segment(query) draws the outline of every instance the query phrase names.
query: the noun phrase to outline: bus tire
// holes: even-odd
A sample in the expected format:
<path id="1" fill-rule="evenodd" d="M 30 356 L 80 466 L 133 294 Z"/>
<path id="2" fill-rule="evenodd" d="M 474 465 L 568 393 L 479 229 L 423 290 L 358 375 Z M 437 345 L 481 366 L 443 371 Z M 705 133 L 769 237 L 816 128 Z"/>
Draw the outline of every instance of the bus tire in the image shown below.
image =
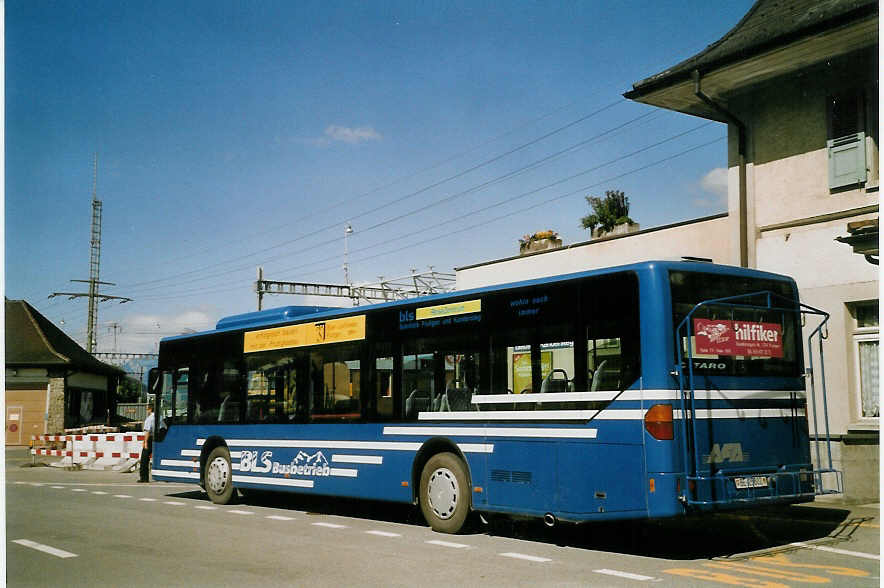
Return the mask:
<path id="1" fill-rule="evenodd" d="M 420 478 L 419 495 L 420 506 L 425 519 L 434 531 L 444 533 L 455 534 L 462 530 L 470 510 L 470 489 L 466 465 L 460 458 L 449 452 L 435 454 L 425 464 Z"/>
<path id="2" fill-rule="evenodd" d="M 228 449 L 223 446 L 218 446 L 211 451 L 205 465 L 204 480 L 205 488 L 212 502 L 218 504 L 229 504 L 235 494 L 232 479 L 232 468 Z"/>

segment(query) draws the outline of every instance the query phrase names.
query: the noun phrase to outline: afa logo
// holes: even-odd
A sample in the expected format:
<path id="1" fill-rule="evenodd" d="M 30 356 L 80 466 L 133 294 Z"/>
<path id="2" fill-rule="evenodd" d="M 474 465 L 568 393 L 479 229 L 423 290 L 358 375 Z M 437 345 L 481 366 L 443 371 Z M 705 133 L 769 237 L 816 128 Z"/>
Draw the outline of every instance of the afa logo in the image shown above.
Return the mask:
<path id="1" fill-rule="evenodd" d="M 727 462 L 734 463 L 742 463 L 749 460 L 749 454 L 743 451 L 741 443 L 726 443 L 722 444 L 713 444 L 710 453 L 703 457 L 706 464 L 715 464 Z"/>

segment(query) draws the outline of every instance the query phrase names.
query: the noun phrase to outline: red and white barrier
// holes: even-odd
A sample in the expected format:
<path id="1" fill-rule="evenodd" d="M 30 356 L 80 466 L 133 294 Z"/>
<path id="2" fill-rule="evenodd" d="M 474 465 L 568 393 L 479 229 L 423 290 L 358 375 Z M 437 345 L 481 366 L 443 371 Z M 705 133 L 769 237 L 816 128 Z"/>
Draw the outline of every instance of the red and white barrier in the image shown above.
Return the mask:
<path id="1" fill-rule="evenodd" d="M 48 435 L 32 436 L 34 446 L 30 452 L 35 456 L 58 456 L 64 458 L 59 462 L 51 465 L 60 467 L 76 465 L 85 469 L 109 469 L 124 470 L 130 468 L 140 457 L 145 437 L 145 433 L 110 433 L 106 434 Z M 53 447 L 35 447 L 38 441 L 52 444 L 65 443 L 65 450 L 57 449 Z"/>

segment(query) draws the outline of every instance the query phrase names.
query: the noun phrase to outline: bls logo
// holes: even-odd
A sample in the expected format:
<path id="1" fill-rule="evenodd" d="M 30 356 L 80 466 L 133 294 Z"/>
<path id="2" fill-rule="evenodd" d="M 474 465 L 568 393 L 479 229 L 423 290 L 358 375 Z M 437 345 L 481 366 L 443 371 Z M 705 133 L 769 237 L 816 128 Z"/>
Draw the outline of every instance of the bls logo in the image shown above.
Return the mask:
<path id="1" fill-rule="evenodd" d="M 415 319 L 415 311 L 399 311 L 399 323 L 414 321 Z"/>
<path id="2" fill-rule="evenodd" d="M 705 456 L 705 463 L 710 464 L 723 463 L 726 461 L 733 463 L 738 463 L 748 461 L 748 453 L 744 453 L 740 443 L 726 443 L 722 444 L 714 444 L 709 454 Z"/>

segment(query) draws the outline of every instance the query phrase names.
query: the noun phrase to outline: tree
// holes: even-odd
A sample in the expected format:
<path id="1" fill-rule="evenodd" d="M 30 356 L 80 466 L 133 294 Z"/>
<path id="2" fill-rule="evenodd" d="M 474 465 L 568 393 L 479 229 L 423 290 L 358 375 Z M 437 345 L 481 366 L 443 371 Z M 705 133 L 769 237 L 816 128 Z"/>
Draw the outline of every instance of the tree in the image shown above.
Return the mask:
<path id="1" fill-rule="evenodd" d="M 582 227 L 593 232 L 598 226 L 601 232 L 611 231 L 616 225 L 626 223 L 631 224 L 635 222 L 628 216 L 629 210 L 629 203 L 628 198 L 621 190 L 607 190 L 604 198 L 592 196 L 586 196 L 587 203 L 592 207 L 593 212 L 581 219 Z"/>

